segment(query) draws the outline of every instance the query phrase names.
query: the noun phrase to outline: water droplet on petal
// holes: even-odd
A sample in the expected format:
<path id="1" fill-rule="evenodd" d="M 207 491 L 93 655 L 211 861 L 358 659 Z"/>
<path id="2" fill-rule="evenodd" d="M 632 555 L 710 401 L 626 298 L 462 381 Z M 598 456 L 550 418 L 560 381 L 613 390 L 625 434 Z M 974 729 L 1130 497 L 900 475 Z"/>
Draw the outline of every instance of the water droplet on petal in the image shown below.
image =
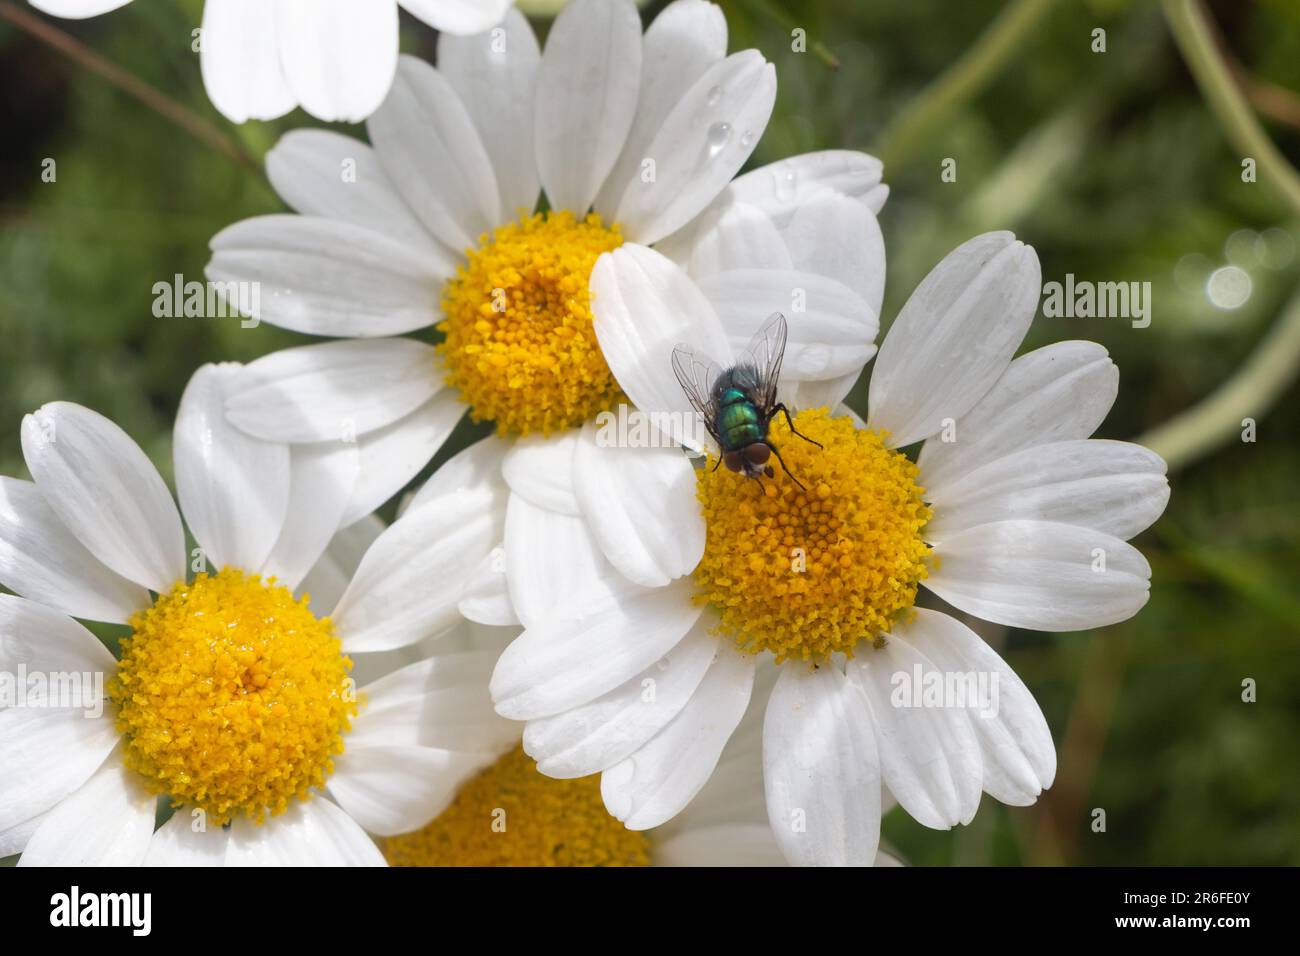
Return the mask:
<path id="1" fill-rule="evenodd" d="M 716 106 L 722 97 L 723 91 L 722 87 L 718 86 L 714 86 L 708 91 L 706 103 L 709 107 Z"/>
<path id="2" fill-rule="evenodd" d="M 747 130 L 741 137 L 741 144 L 746 148 L 748 148 L 754 144 L 754 135 L 751 130 Z"/>
<path id="3" fill-rule="evenodd" d="M 709 158 L 714 158 L 725 146 L 730 138 L 732 129 L 729 123 L 719 122 L 711 125 L 707 132 L 707 144 Z"/>

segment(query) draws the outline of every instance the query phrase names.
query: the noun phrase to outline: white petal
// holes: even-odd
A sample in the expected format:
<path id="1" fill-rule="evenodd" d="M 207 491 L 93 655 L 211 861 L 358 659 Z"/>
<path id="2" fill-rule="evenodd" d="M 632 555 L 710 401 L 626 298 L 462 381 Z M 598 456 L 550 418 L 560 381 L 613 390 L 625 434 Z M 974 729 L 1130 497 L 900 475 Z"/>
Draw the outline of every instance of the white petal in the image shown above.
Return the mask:
<path id="1" fill-rule="evenodd" d="M 272 441 L 287 442 L 345 441 L 388 425 L 416 410 L 442 389 L 441 365 L 433 346 L 413 339 L 397 337 L 376 339 L 349 339 L 281 350 L 250 363 L 231 383 L 227 412 L 231 423 L 250 434 Z"/>
<path id="2" fill-rule="evenodd" d="M 107 676 L 116 670 L 116 662 L 112 654 L 89 630 L 60 611 L 18 596 L 0 594 L 0 671 L 13 675 L 18 667 L 25 666 L 30 673 L 97 673 Z"/>
<path id="3" fill-rule="evenodd" d="M 591 205 L 624 146 L 633 118 L 639 93 L 641 62 L 641 23 L 636 9 L 631 0 L 570 0 L 552 24 L 536 79 L 535 147 L 540 178 L 552 208 L 582 215 Z"/>
<path id="4" fill-rule="evenodd" d="M 335 760 L 336 768 L 328 783 L 329 790 L 344 810 L 366 830 L 380 836 L 391 836 L 420 829 L 449 805 L 460 786 L 495 761 L 495 755 L 484 753 L 463 753 L 431 747 L 377 745 L 373 746 L 352 746 Z"/>
<path id="5" fill-rule="evenodd" d="M 514 0 L 399 0 L 402 7 L 415 16 L 444 34 L 475 34 L 499 23 Z"/>
<path id="6" fill-rule="evenodd" d="M 465 107 L 445 76 L 428 64 L 412 57 L 402 56 L 391 92 L 366 125 L 373 145 L 390 178 L 425 227 L 450 248 L 461 251 L 476 244 L 479 236 L 501 224 L 502 218 L 498 187 L 490 158 Z"/>
<path id="7" fill-rule="evenodd" d="M 834 279 L 849 287 L 868 304 L 874 315 L 878 315 L 883 302 L 886 261 L 883 235 L 874 214 L 861 200 L 829 190 L 811 196 L 797 206 L 782 236 L 789 250 L 794 268 Z"/>
<path id="8" fill-rule="evenodd" d="M 32 6 L 49 15 L 72 19 L 82 19 L 97 16 L 118 9 L 132 0 L 29 0 Z"/>
<path id="9" fill-rule="evenodd" d="M 883 782 L 902 807 L 917 821 L 930 828 L 943 829 L 971 821 L 978 807 L 982 787 L 983 767 L 980 746 L 965 709 L 942 701 L 943 706 L 905 706 L 900 684 L 905 680 L 913 684 L 914 703 L 924 703 L 921 693 L 926 681 L 943 680 L 943 671 L 915 646 L 903 641 L 890 641 L 885 647 L 864 652 L 847 664 L 848 681 L 858 684 L 873 716 Z"/>
<path id="10" fill-rule="evenodd" d="M 365 553 L 387 526 L 378 518 L 371 515 L 337 531 L 324 553 L 295 590 L 296 594 L 309 596 L 311 609 L 318 617 L 331 614 L 350 582 Z"/>
<path id="11" fill-rule="evenodd" d="M 876 212 L 880 208 L 867 200 L 878 196 L 883 168 L 879 160 L 865 153 L 849 150 L 828 150 L 797 155 L 756 169 L 737 178 L 728 188 L 726 196 L 729 200 L 748 203 L 767 213 L 779 229 L 784 230 L 798 210 L 812 198 L 824 194 L 827 190 L 862 201 Z"/>
<path id="12" fill-rule="evenodd" d="M 91 720 L 81 709 L 39 707 L 10 707 L 0 711 L 0 831 L 6 831 L 49 811 L 87 782 L 113 751 L 119 739 L 110 715 Z M 116 766 L 121 758 L 115 757 L 110 762 Z"/>
<path id="13" fill-rule="evenodd" d="M 794 663 L 784 666 L 766 708 L 762 744 L 765 788 L 770 826 L 787 860 L 796 865 L 871 865 L 879 843 L 881 776 L 871 716 L 861 695 L 835 666 L 824 666 L 814 672 Z"/>
<path id="14" fill-rule="evenodd" d="M 382 853 L 360 826 L 335 804 L 324 798 L 316 798 L 309 801 L 294 801 L 286 812 L 270 819 L 263 826 L 255 826 L 243 816 L 235 818 L 229 833 L 226 866 L 386 866 Z"/>
<path id="15" fill-rule="evenodd" d="M 719 194 L 752 153 L 770 117 L 776 94 L 776 70 L 755 49 L 736 53 L 709 68 L 682 97 L 646 148 L 645 157 L 655 161 L 655 177 L 634 176 L 623 194 L 616 217 L 630 239 L 648 245 L 668 236 L 704 210 Z"/>
<path id="16" fill-rule="evenodd" d="M 734 269 L 769 269 L 790 271 L 793 267 L 793 258 L 784 238 L 768 215 L 757 207 L 741 202 L 728 202 L 711 208 L 688 227 L 658 245 L 657 249 L 684 267 L 690 276 L 698 281 L 709 275 Z"/>
<path id="17" fill-rule="evenodd" d="M 893 636 L 922 650 L 942 672 L 976 676 L 994 682 L 991 713 L 977 707 L 967 709 L 982 748 L 985 791 L 1000 801 L 1014 805 L 1029 805 L 1053 782 L 1056 770 L 1056 756 L 1050 730 L 1031 692 L 1001 657 L 967 626 L 942 612 L 917 608 L 915 618 L 895 628 Z"/>
<path id="18" fill-rule="evenodd" d="M 692 585 L 684 580 L 663 588 L 643 589 L 629 583 L 614 591 L 602 586 L 572 595 L 542 621 L 529 627 L 504 652 L 492 677 L 491 690 L 499 714 L 512 719 L 527 720 L 549 716 L 586 703 L 619 686 L 667 654 L 683 638 L 698 619 L 702 610 L 691 601 Z"/>
<path id="19" fill-rule="evenodd" d="M 507 508 L 505 534 L 506 575 L 512 604 L 524 625 L 530 627 L 543 623 L 555 608 L 569 600 L 575 592 L 600 585 L 605 581 L 617 577 L 605 560 L 585 519 L 539 508 L 517 494 L 511 494 Z"/>
<path id="20" fill-rule="evenodd" d="M 729 335 L 734 352 L 742 352 L 767 316 L 779 311 L 787 317 L 788 341 L 782 365 L 782 381 L 789 383 L 837 378 L 847 375 L 856 376 L 876 352 L 874 341 L 879 322 L 873 309 L 854 291 L 839 281 L 808 272 L 741 269 L 709 275 L 698 282 L 701 289 L 712 304 Z"/>
<path id="21" fill-rule="evenodd" d="M 623 576 L 643 586 L 656 588 L 691 572 L 704 555 L 705 525 L 696 496 L 696 471 L 679 447 L 602 447 L 599 427 L 589 422 L 582 430 L 574 460 L 576 495 L 591 531 L 605 556 Z"/>
<path id="22" fill-rule="evenodd" d="M 261 0 L 209 0 L 204 5 L 202 21 L 201 70 L 205 86 L 213 104 L 228 120 L 241 124 L 249 119 L 269 120 L 289 112 L 298 104 L 283 73 L 279 49 L 279 31 L 276 21 L 277 6 Z"/>
<path id="23" fill-rule="evenodd" d="M 225 828 L 214 826 L 196 830 L 198 818 L 192 816 L 189 808 L 183 807 L 178 809 L 168 821 L 154 833 L 142 865 L 149 867 L 217 867 L 224 866 L 228 845 L 228 834 Z"/>
<path id="24" fill-rule="evenodd" d="M 885 337 L 871 378 L 868 419 L 873 427 L 888 430 L 893 447 L 902 447 L 941 431 L 945 419 L 958 419 L 983 398 L 1006 369 L 1037 311 L 1041 274 L 1036 253 L 1005 231 L 980 235 L 955 249 L 924 279 L 906 303 Z"/>
<path id="25" fill-rule="evenodd" d="M 746 710 L 752 692 L 755 656 L 738 651 L 730 642 L 721 641 L 716 658 L 688 703 L 664 729 L 627 759 L 602 773 L 601 792 L 607 809 L 630 830 L 646 830 L 660 825 L 679 813 L 707 783 L 728 740 Z"/>
<path id="26" fill-rule="evenodd" d="M 455 271 L 451 257 L 436 258 L 371 229 L 339 220 L 293 215 L 268 215 L 240 221 L 220 232 L 209 243 L 213 254 L 205 270 L 211 283 L 243 283 L 233 288 L 251 290 L 238 305 L 252 319 L 295 331 L 324 336 L 369 338 L 401 334 L 432 325 L 437 319 L 441 286 Z M 230 293 L 225 300 L 234 308 Z"/>
<path id="27" fill-rule="evenodd" d="M 538 763 L 538 770 L 554 778 L 575 778 L 602 771 L 624 760 L 648 741 L 681 711 L 698 687 L 718 652 L 719 637 L 711 632 L 717 625 L 716 615 L 704 614 L 681 640 L 664 657 L 618 687 L 591 702 L 552 716 L 528 722 L 524 735 L 524 748 Z"/>
<path id="28" fill-rule="evenodd" d="M 132 614 L 151 603 L 146 589 L 125 579 L 100 563 L 73 535 L 49 507 L 35 483 L 0 476 L 0 583 L 17 593 L 75 617 L 123 624 Z"/>
<path id="29" fill-rule="evenodd" d="M 491 486 L 504 490 L 505 486 L 502 477 L 502 461 L 512 445 L 491 435 L 474 443 L 456 454 L 438 468 L 406 505 L 406 509 L 410 510 L 438 497 L 458 490 L 475 489 L 485 486 Z"/>
<path id="30" fill-rule="evenodd" d="M 955 423 L 953 441 L 944 442 L 939 436 L 926 441 L 918 459 L 922 482 L 932 496 L 942 497 L 944 487 L 973 469 L 1008 454 L 1033 445 L 1090 437 L 1109 411 L 1118 392 L 1118 371 L 1103 347 L 1093 342 L 1065 341 L 1032 351 L 1014 360 L 985 397 Z"/>
<path id="31" fill-rule="evenodd" d="M 479 562 L 464 585 L 458 605 L 459 612 L 469 620 L 486 625 L 503 626 L 517 626 L 521 624 L 510 597 L 508 581 L 505 572 L 506 563 L 504 543 L 501 543 Z"/>
<path id="32" fill-rule="evenodd" d="M 933 517 L 925 529 L 926 540 L 933 544 L 968 528 L 992 522 L 1024 519 L 1077 525 L 1127 540 L 1151 525 L 1162 513 L 1170 496 L 1165 463 L 1160 456 L 1139 445 L 1123 442 L 1082 439 L 1033 446 L 1010 454 L 970 471 L 944 487 Z"/>
<path id="33" fill-rule="evenodd" d="M 440 34 L 436 53 L 439 68 L 465 105 L 493 165 L 499 191 L 501 213 L 507 220 L 520 211 L 531 212 L 536 205 L 540 189 L 533 142 L 534 93 L 540 57 L 538 42 L 526 17 L 512 6 L 498 29 L 473 36 L 457 36 L 447 31 Z"/>
<path id="34" fill-rule="evenodd" d="M 667 415 L 671 440 L 699 450 L 701 429 L 694 426 L 696 415 L 672 369 L 671 356 L 676 345 L 684 343 L 724 367 L 732 364 L 732 351 L 723 326 L 703 293 L 681 268 L 656 251 L 630 243 L 600 257 L 591 275 L 594 327 L 608 366 L 629 398 L 642 412 Z"/>
<path id="35" fill-rule="evenodd" d="M 284 135 L 266 155 L 267 176 L 278 194 L 297 212 L 307 216 L 341 220 L 383 234 L 410 248 L 424 251 L 431 256 L 446 258 L 447 254 L 415 217 L 388 176 L 374 151 L 369 145 L 351 137 L 324 129 L 297 129 Z"/>
<path id="36" fill-rule="evenodd" d="M 281 584 L 294 591 L 320 559 L 339 528 L 358 477 L 359 459 L 355 445 L 337 444 L 333 445 L 296 445 L 291 450 L 289 505 L 287 519 L 263 568 L 263 574 L 275 576 Z"/>
<path id="37" fill-rule="evenodd" d="M 501 538 L 501 522 L 490 490 L 459 492 L 403 516 L 379 536 L 366 555 L 332 616 L 346 653 L 385 650 L 409 644 L 450 627 L 458 618 L 457 604 L 464 581 L 476 562 Z"/>
<path id="38" fill-rule="evenodd" d="M 280 0 L 275 6 L 280 55 L 285 77 L 297 100 L 309 114 L 326 121 L 360 122 L 379 106 L 392 83 L 398 53 L 398 15 L 395 0 L 368 0 L 363 4 L 352 0 Z"/>
<path id="39" fill-rule="evenodd" d="M 934 552 L 939 562 L 924 585 L 953 606 L 991 622 L 1044 631 L 1070 631 L 1106 626 L 1132 617 L 1149 599 L 1150 566 L 1138 551 L 1118 538 L 1080 526 L 1036 521 L 1004 521 L 972 527 L 945 540 Z"/>
<path id="40" fill-rule="evenodd" d="M 135 866 L 141 864 L 148 850 L 155 821 L 156 799 L 137 784 L 130 771 L 116 761 L 110 761 L 83 786 L 51 811 L 32 835 L 18 866 L 59 866 L 68 867 Z"/>
<path id="41" fill-rule="evenodd" d="M 44 820 L 43 814 L 4 829 L 0 829 L 0 859 L 21 853 L 31 836 Z"/>
<path id="42" fill-rule="evenodd" d="M 712 827 L 685 830 L 654 845 L 653 862 L 655 866 L 683 867 L 772 867 L 785 865 L 785 860 L 769 826 L 758 824 L 725 824 Z"/>
<path id="43" fill-rule="evenodd" d="M 290 452 L 287 446 L 255 438 L 229 424 L 225 414 L 226 400 L 241 379 L 241 366 L 234 363 L 201 366 L 186 385 L 177 414 L 173 434 L 173 455 L 178 498 L 188 526 L 203 551 L 206 562 L 215 570 L 230 566 L 249 571 L 260 570 L 274 546 L 288 515 L 290 484 Z"/>
<path id="44" fill-rule="evenodd" d="M 681 0 L 665 6 L 644 33 L 640 87 L 633 122 L 621 154 L 596 200 L 596 210 L 611 219 L 626 188 L 640 173 L 643 160 L 651 155 L 648 151 L 651 141 L 692 84 L 708 69 L 726 55 L 727 22 L 719 7 L 704 0 Z"/>
<path id="45" fill-rule="evenodd" d="M 184 536 L 179 515 L 166 485 L 144 452 L 121 428 L 99 414 L 76 404 L 58 402 L 45 405 L 22 421 L 22 447 L 27 466 L 50 507 L 85 547 L 114 572 L 158 592 L 165 592 L 178 580 L 184 579 L 186 570 Z"/>
<path id="46" fill-rule="evenodd" d="M 536 507 L 566 515 L 575 516 L 581 514 L 574 490 L 574 455 L 581 433 L 576 429 L 570 429 L 557 435 L 545 436 L 537 434 L 522 437 L 511 444 L 502 461 L 502 473 L 512 492 Z"/>
<path id="47" fill-rule="evenodd" d="M 436 454 L 464 415 L 465 407 L 454 391 L 445 389 L 410 414 L 387 426 L 362 436 L 357 443 L 360 465 L 359 476 L 341 523 L 346 526 L 373 512 L 414 479 Z"/>

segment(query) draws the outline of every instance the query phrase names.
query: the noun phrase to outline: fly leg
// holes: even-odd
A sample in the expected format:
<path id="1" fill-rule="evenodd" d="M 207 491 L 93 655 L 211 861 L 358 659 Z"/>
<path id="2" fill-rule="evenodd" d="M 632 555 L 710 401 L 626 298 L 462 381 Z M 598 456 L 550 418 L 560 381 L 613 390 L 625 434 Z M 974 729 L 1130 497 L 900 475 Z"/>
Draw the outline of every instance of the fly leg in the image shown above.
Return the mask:
<path id="1" fill-rule="evenodd" d="M 788 427 L 793 434 L 814 445 L 819 448 L 823 448 L 822 444 L 797 431 L 794 426 L 791 415 L 787 407 L 783 403 L 779 403 L 772 407 L 773 412 L 779 411 L 783 413 L 787 420 Z"/>
<path id="2" fill-rule="evenodd" d="M 784 472 L 797 484 L 800 489 L 806 491 L 806 488 L 793 473 L 789 470 L 781 456 L 779 450 L 769 442 L 763 442 L 773 453 L 781 464 Z"/>

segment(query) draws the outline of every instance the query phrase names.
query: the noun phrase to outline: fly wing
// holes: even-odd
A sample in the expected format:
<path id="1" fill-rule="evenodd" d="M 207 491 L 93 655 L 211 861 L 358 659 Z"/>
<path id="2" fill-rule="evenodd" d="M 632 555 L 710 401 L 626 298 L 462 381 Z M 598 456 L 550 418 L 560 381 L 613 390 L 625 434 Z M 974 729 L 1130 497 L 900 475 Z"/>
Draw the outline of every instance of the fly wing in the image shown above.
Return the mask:
<path id="1" fill-rule="evenodd" d="M 710 436 L 721 446 L 721 441 L 715 429 L 717 405 L 712 393 L 714 384 L 722 373 L 721 367 L 707 356 L 697 352 L 685 344 L 678 344 L 672 352 L 672 366 L 676 376 L 691 404 L 701 417 Z"/>
<path id="2" fill-rule="evenodd" d="M 755 403 L 765 412 L 769 412 L 777 404 L 777 391 L 782 361 L 787 341 L 787 324 L 783 314 L 778 312 L 772 314 L 751 340 L 745 350 L 740 353 L 738 364 L 751 366 L 755 374 Z"/>

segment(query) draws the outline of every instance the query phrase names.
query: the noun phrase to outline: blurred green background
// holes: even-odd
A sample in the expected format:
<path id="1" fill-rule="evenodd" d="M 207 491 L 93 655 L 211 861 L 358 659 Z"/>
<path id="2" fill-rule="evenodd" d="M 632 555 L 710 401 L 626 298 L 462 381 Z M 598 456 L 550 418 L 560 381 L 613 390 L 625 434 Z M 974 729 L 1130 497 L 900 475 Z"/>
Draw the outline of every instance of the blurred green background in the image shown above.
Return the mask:
<path id="1" fill-rule="evenodd" d="M 1154 321 L 1142 330 L 1116 318 L 1037 319 L 1026 349 L 1070 337 L 1101 341 L 1122 369 L 1120 397 L 1098 436 L 1131 440 L 1195 405 L 1238 371 L 1300 289 L 1300 214 L 1270 182 L 1242 183 L 1241 151 L 1230 145 L 1174 45 L 1159 3 L 1142 0 L 969 0 L 724 0 L 733 50 L 755 45 L 778 66 L 777 110 L 750 166 L 809 150 L 850 146 L 883 155 L 892 195 L 881 216 L 889 257 L 885 326 L 919 279 L 951 248 L 979 231 L 1009 228 L 1037 248 L 1048 280 L 1151 281 Z M 1057 783 L 1033 808 L 1007 809 L 988 797 L 970 828 L 929 832 L 898 811 L 886 819 L 885 836 L 912 864 L 1300 864 L 1300 516 L 1296 507 L 1298 391 L 1293 383 L 1257 411 L 1258 441 L 1197 442 L 1171 477 L 1173 496 L 1164 518 L 1136 542 L 1154 566 L 1151 603 L 1135 620 L 1100 632 L 1051 635 L 985 629 L 1034 692 L 1049 719 L 1061 758 Z M 210 237 L 231 221 L 283 208 L 259 172 L 196 140 L 110 83 L 0 19 L 0 473 L 25 476 L 17 433 L 21 415 L 52 399 L 79 401 L 113 418 L 140 442 L 170 479 L 170 425 L 186 379 L 200 362 L 250 359 L 304 339 L 266 326 L 243 330 L 235 320 L 154 319 L 152 285 L 178 274 L 201 279 Z M 202 0 L 141 0 L 113 14 L 81 23 L 46 21 L 177 100 L 238 144 L 256 163 L 283 131 L 315 123 L 300 112 L 275 123 L 231 127 L 207 103 L 190 43 Z M 1300 5 L 1293 0 L 1227 0 L 1208 5 L 1255 110 L 1292 165 L 1300 156 Z M 922 108 L 967 73 L 960 58 L 973 48 L 993 53 L 973 82 L 934 115 Z M 404 15 L 403 49 L 432 58 L 435 34 Z M 806 30 L 809 52 L 791 51 L 793 28 Z M 45 158 L 57 161 L 57 183 L 40 180 Z M 995 20 L 1002 45 L 977 46 Z M 943 159 L 956 159 L 956 182 L 940 179 Z M 1258 702 L 1241 700 L 1246 678 L 1257 681 Z M 468 427 L 453 437 L 446 454 L 473 438 Z M 1096 29 L 1106 30 L 1106 53 L 1092 51 Z M 1094 808 L 1105 810 L 1106 832 L 1093 831 Z M 865 389 L 850 400 L 865 411 Z"/>

